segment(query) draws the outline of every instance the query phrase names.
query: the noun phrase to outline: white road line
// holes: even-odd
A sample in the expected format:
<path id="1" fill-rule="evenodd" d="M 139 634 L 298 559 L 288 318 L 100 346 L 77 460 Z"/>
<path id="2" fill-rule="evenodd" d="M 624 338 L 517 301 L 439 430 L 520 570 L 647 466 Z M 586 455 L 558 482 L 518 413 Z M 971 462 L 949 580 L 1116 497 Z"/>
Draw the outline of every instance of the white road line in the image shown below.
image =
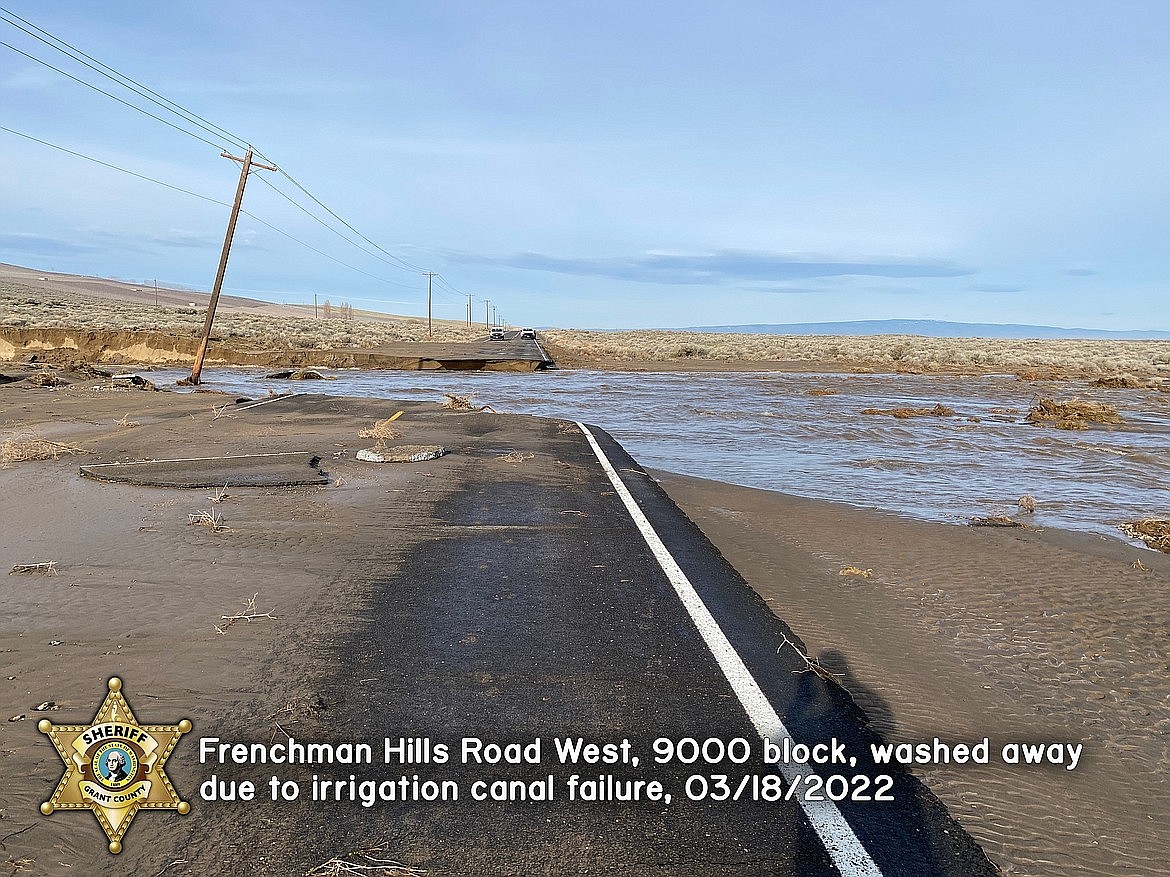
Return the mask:
<path id="1" fill-rule="evenodd" d="M 751 721 L 760 735 L 778 745 L 785 739 L 795 742 L 768 699 L 640 508 L 590 431 L 583 423 L 577 422 L 617 493 L 672 585 Z M 799 794 L 797 799 L 840 873 L 845 877 L 882 877 L 881 872 L 833 801 L 807 801 Z M 782 763 L 777 767 L 789 783 L 800 781 L 794 778 L 806 776 L 812 771 L 806 763 Z"/>

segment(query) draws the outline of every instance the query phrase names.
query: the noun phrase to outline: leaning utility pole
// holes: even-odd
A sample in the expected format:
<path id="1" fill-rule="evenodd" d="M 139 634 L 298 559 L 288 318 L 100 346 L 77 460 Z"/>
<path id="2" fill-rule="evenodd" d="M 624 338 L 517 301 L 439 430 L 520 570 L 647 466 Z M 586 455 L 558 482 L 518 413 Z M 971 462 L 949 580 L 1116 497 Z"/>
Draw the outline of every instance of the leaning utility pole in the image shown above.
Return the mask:
<path id="1" fill-rule="evenodd" d="M 241 173 L 226 233 L 217 273 L 210 299 L 207 314 L 197 350 L 191 374 L 185 382 L 195 385 L 199 384 L 204 360 L 211 333 L 214 317 L 226 270 L 228 258 L 248 176 L 253 167 L 271 171 L 278 171 L 277 167 L 253 161 L 253 151 L 249 147 L 242 159 L 225 152 L 221 152 L 221 156 L 241 163 Z"/>
<path id="2" fill-rule="evenodd" d="M 431 339 L 432 335 L 432 283 L 435 272 L 423 272 L 428 278 L 428 339 Z"/>

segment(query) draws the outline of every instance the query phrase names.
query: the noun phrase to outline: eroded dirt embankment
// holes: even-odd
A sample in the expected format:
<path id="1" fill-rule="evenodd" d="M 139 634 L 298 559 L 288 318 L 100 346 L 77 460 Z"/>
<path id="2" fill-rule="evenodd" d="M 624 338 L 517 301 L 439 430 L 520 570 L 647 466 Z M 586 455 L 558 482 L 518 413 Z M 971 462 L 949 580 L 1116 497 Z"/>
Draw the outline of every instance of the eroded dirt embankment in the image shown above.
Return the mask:
<path id="1" fill-rule="evenodd" d="M 194 336 L 143 330 L 90 330 L 55 328 L 0 327 L 0 361 L 26 360 L 34 356 L 37 361 L 62 363 L 80 360 L 98 363 L 125 364 L 191 364 L 198 342 Z M 540 362 L 520 359 L 490 359 L 452 343 L 412 342 L 376 350 L 360 349 L 299 349 L 255 350 L 243 349 L 212 340 L 206 360 L 222 365 L 389 369 L 410 370 L 436 369 L 510 371 L 532 371 L 540 366 Z"/>

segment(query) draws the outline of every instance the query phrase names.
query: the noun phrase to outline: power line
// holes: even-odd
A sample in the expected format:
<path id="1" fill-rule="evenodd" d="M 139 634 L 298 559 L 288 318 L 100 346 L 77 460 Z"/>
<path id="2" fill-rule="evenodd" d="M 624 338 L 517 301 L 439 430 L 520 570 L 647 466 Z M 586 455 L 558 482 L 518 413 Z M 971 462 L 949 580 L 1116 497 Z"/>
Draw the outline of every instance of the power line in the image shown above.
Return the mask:
<path id="1" fill-rule="evenodd" d="M 360 238 L 393 260 L 406 270 L 417 271 L 424 270 L 418 266 L 408 262 L 385 249 L 364 235 L 327 206 L 284 170 L 280 168 L 280 173 L 286 178 L 304 194 Z"/>
<path id="2" fill-rule="evenodd" d="M 29 135 L 1 125 L 0 130 L 65 153 L 148 182 L 179 192 L 222 207 L 232 207 L 227 202 L 189 190 L 67 148 Z M 240 210 L 243 214 L 300 245 L 334 262 L 371 278 L 390 285 L 412 288 L 362 270 L 313 246 L 246 210 Z"/>
<path id="3" fill-rule="evenodd" d="M 113 164 L 29 135 L 1 125 L 0 130 L 17 136 L 123 173 L 200 199 L 221 206 L 230 207 L 229 203 L 185 189 Z"/>
<path id="4" fill-rule="evenodd" d="M 8 17 L 0 19 L 58 52 L 122 86 L 128 88 L 147 100 L 195 125 L 213 136 L 224 137 L 242 147 L 247 147 L 245 141 L 196 113 L 157 93 L 145 85 L 107 65 L 76 47 L 5 8 L 0 6 L 0 13 Z"/>
<path id="5" fill-rule="evenodd" d="M 297 202 L 290 196 L 264 177 L 259 179 L 271 189 L 303 213 L 348 243 L 370 256 L 397 268 L 400 266 L 384 259 L 376 253 L 369 250 L 356 243 L 302 205 Z M 404 284 L 388 281 L 384 281 L 405 288 L 415 288 Z"/>
<path id="6" fill-rule="evenodd" d="M 387 279 L 371 273 L 343 261 L 303 241 L 289 233 L 246 210 L 241 209 L 241 213 L 284 236 L 298 244 L 336 263 L 380 282 L 395 286 L 410 289 L 414 288 Z"/>
<path id="7" fill-rule="evenodd" d="M 245 140 L 153 90 L 4 7 L 0 7 L 1 20 L 86 67 L 213 136 L 225 138 L 244 148 L 250 147 Z M 389 259 L 388 265 L 415 273 L 424 269 L 389 251 L 362 233 L 260 150 L 253 149 L 255 154 L 278 166 L 279 172 L 307 197 L 356 236 Z M 3 46 L 115 101 L 217 149 L 221 146 L 187 129 L 123 99 L 6 42 L 0 41 Z M 382 261 L 387 261 L 353 241 L 293 200 L 269 182 L 268 185 L 312 218 L 358 249 Z"/>
<path id="8" fill-rule="evenodd" d="M 423 269 L 386 249 L 361 232 L 261 151 L 253 148 L 242 138 L 162 95 L 4 7 L 0 7 L 0 20 L 94 72 L 110 80 L 173 115 L 215 137 L 222 137 L 239 146 L 250 149 L 257 155 L 277 166 L 277 170 L 303 194 L 348 230 L 378 252 L 371 252 L 307 209 L 267 180 L 266 184 L 300 210 L 359 250 L 396 268 L 414 272 Z M 221 145 L 122 98 L 4 41 L 0 41 L 3 46 L 96 92 L 214 148 L 220 149 Z M 405 288 L 413 288 L 354 268 L 281 231 L 299 244 L 380 281 Z M 443 294 L 463 298 L 465 294 L 440 277 L 440 282 L 452 291 L 439 290 Z M 120 170 L 181 191 L 185 191 L 112 165 L 114 170 Z M 83 159 L 90 157 L 62 149 Z M 245 211 L 247 215 L 261 222 L 257 217 Z M 46 142 L 37 140 L 46 145 L 60 148 Z"/>
<path id="9" fill-rule="evenodd" d="M 218 144 L 123 99 L 59 68 L 4 41 L 0 41 L 0 45 L 5 47 L 33 61 L 57 72 L 76 82 L 110 98 L 127 107 L 152 118 L 176 130 L 217 149 L 223 149 L 222 145 Z"/>

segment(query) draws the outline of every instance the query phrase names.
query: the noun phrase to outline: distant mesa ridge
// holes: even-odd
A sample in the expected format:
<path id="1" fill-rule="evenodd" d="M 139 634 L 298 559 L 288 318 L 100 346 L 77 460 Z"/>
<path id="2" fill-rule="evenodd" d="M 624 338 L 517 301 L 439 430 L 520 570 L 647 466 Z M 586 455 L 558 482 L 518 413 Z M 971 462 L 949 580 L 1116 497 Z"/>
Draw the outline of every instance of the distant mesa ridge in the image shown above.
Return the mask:
<path id="1" fill-rule="evenodd" d="M 683 331 L 718 333 L 802 335 L 912 335 L 946 338 L 1066 339 L 1141 340 L 1157 340 L 1170 339 L 1170 331 L 1142 330 L 1108 330 L 1012 324 L 967 323 L 929 320 L 867 320 L 812 323 L 729 325 L 719 326 L 688 327 Z"/>

